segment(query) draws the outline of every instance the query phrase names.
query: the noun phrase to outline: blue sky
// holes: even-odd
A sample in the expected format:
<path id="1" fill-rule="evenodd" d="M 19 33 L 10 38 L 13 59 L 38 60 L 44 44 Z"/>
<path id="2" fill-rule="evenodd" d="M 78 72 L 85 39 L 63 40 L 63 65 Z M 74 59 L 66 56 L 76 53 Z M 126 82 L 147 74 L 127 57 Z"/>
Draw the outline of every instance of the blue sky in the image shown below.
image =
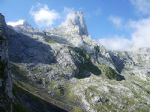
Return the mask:
<path id="1" fill-rule="evenodd" d="M 148 0 L 1 0 L 0 3 L 0 12 L 4 14 L 7 22 L 12 21 L 16 21 L 20 19 L 26 20 L 27 21 L 32 25 L 35 27 L 38 27 L 37 23 L 33 17 L 33 13 L 32 15 L 31 12 L 34 8 L 34 11 L 45 6 L 49 9 L 48 10 L 58 14 L 60 19 L 56 20 L 55 19 L 57 18 L 53 18 L 53 25 L 50 25 L 51 23 L 48 24 L 51 26 L 56 26 L 62 22 L 65 18 L 66 14 L 65 9 L 72 10 L 72 9 L 76 10 L 80 10 L 84 13 L 89 33 L 92 37 L 92 38 L 97 39 L 103 44 L 109 44 L 109 42 L 113 43 L 115 45 L 109 48 L 113 47 L 117 50 L 117 47 L 123 46 L 123 50 L 125 46 L 133 46 L 134 43 L 135 45 L 134 39 L 135 40 L 133 35 L 136 33 L 138 34 L 138 25 L 141 25 L 140 27 L 142 27 L 142 22 L 143 20 L 148 21 L 150 15 L 149 11 L 150 7 L 150 1 Z M 125 45 L 120 45 L 123 40 L 124 41 Z M 120 43 L 116 43 L 113 41 L 119 41 Z M 142 47 L 144 46 L 139 46 Z"/>

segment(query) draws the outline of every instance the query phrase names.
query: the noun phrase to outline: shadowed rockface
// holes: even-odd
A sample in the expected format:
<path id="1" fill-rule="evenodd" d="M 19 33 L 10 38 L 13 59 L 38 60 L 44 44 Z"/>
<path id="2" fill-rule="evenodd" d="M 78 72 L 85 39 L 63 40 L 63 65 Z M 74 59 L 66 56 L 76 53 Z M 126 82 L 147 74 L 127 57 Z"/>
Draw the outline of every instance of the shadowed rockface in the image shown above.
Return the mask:
<path id="1" fill-rule="evenodd" d="M 19 63 L 33 63 L 37 64 L 38 63 L 47 64 L 56 63 L 56 59 L 55 59 L 53 51 L 51 47 L 45 44 L 44 44 L 41 42 L 28 36 L 23 34 L 24 33 L 18 33 L 11 29 L 10 28 L 8 33 L 9 45 L 9 53 L 10 61 L 16 62 Z"/>
<path id="2" fill-rule="evenodd" d="M 70 49 L 72 49 L 75 53 L 75 55 L 73 57 L 75 63 L 79 70 L 79 72 L 76 76 L 75 74 L 75 77 L 80 79 L 83 78 L 89 77 L 91 74 L 91 73 L 98 76 L 101 75 L 101 71 L 97 66 L 92 63 L 90 55 L 83 49 L 78 48 L 76 47 L 74 48 L 70 47 Z"/>
<path id="3" fill-rule="evenodd" d="M 14 88 L 13 92 L 14 90 L 14 95 L 16 99 L 16 106 L 14 106 L 14 112 L 17 112 L 15 111 L 20 112 L 18 111 L 27 112 L 68 112 L 68 111 L 63 109 L 59 107 L 54 104 L 50 103 L 53 102 L 48 100 L 50 99 L 45 100 L 33 94 L 31 90 L 30 92 L 25 89 L 22 87 L 17 85 L 17 83 L 14 83 L 13 88 Z M 20 105 L 21 107 L 21 108 L 19 107 Z M 18 103 L 20 104 L 17 104 Z"/>

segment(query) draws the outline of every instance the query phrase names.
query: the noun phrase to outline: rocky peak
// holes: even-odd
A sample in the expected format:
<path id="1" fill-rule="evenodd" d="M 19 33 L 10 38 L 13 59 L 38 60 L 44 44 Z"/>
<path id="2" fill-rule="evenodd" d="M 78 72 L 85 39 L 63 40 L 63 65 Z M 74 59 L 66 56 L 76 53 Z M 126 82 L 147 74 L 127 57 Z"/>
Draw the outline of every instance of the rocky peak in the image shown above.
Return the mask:
<path id="1" fill-rule="evenodd" d="M 26 21 L 24 20 L 21 21 L 17 24 L 15 25 L 7 24 L 13 27 L 13 29 L 14 29 L 19 32 L 21 31 L 22 32 L 34 32 L 35 29 Z"/>
<path id="2" fill-rule="evenodd" d="M 0 23 L 3 25 L 5 25 L 5 21 L 4 17 L 0 12 Z"/>
<path id="3" fill-rule="evenodd" d="M 21 23 L 13 27 L 25 28 L 30 29 L 28 28 L 32 28 L 32 27 L 28 22 L 23 20 Z"/>
<path id="4" fill-rule="evenodd" d="M 6 27 L 6 25 L 4 17 L 0 12 L 0 36 L 1 34 L 0 39 L 6 39 L 6 37 L 4 35 L 4 30 Z"/>
<path id="5" fill-rule="evenodd" d="M 62 23 L 61 27 L 64 27 L 66 32 L 71 32 L 76 33 L 80 35 L 88 35 L 87 27 L 85 21 L 83 13 L 79 11 L 75 11 L 73 12 L 72 12 L 68 14 L 66 19 L 64 23 Z"/>

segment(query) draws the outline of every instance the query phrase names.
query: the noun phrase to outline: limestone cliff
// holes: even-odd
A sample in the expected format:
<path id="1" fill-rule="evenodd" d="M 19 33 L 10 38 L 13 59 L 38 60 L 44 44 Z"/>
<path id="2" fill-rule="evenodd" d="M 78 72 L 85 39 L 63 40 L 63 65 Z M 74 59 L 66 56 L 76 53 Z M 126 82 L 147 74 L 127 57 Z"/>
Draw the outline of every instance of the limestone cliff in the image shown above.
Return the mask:
<path id="1" fill-rule="evenodd" d="M 12 112 L 12 102 L 13 98 L 12 91 L 12 79 L 10 69 L 8 54 L 8 43 L 6 31 L 7 26 L 6 25 L 4 17 L 1 13 L 0 15 L 0 111 L 3 112 Z"/>

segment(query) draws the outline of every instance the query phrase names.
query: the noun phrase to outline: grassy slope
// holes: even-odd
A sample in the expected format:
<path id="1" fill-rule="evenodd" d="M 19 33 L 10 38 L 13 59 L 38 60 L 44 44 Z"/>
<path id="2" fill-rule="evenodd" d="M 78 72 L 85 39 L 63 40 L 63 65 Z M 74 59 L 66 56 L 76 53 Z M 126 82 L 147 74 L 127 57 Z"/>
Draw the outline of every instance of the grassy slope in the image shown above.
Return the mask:
<path id="1" fill-rule="evenodd" d="M 19 94 L 17 93 L 21 94 L 19 93 L 24 93 L 28 96 L 32 97 L 34 101 L 35 100 L 36 100 L 40 102 L 41 102 L 41 101 L 46 104 L 50 104 L 48 105 L 53 107 L 51 108 L 55 107 L 53 108 L 57 108 L 54 110 L 58 110 L 57 109 L 61 111 L 64 112 L 71 111 L 72 109 L 72 107 L 68 105 L 64 104 L 61 102 L 55 100 L 47 96 L 49 95 L 45 94 L 43 94 L 45 93 L 41 91 L 34 87 L 29 84 L 23 82 L 15 81 L 14 82 L 14 87 L 15 91 L 14 89 L 15 93 Z"/>

